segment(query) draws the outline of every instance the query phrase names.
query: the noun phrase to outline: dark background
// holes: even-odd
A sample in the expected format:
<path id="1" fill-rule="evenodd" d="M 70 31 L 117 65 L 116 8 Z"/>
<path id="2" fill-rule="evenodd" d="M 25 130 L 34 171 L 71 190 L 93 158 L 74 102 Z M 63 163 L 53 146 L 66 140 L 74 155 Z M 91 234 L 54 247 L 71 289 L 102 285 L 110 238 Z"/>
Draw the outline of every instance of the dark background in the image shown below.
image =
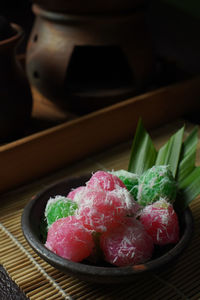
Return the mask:
<path id="1" fill-rule="evenodd" d="M 200 70 L 200 39 L 199 35 L 200 25 L 200 0 L 154 0 L 152 1 L 148 1 L 147 14 L 147 21 L 149 24 L 150 33 L 154 43 L 154 49 L 156 54 L 169 58 L 177 63 L 180 67 L 192 73 L 199 74 Z M 32 0 L 0 0 L 0 14 L 6 17 L 9 22 L 14 22 L 22 26 L 25 32 L 25 38 L 18 51 L 25 52 L 27 42 L 34 20 L 34 15 L 31 10 L 32 4 Z"/>
<path id="2" fill-rule="evenodd" d="M 34 15 L 31 8 L 32 6 L 32 1 L 26 0 L 1 0 L 0 3 L 0 15 L 4 16 L 10 22 L 16 23 L 20 25 L 21 25 L 24 30 L 24 39 L 20 46 L 21 47 L 17 50 L 20 52 L 24 52 L 25 50 L 27 41 L 34 21 Z"/>

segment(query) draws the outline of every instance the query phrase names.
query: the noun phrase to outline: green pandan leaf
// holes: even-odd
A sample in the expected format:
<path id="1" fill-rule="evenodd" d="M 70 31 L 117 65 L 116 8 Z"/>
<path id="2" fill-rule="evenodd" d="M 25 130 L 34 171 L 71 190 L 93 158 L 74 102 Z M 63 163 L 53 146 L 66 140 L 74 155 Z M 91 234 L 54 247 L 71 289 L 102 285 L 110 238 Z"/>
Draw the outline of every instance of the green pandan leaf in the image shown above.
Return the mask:
<path id="1" fill-rule="evenodd" d="M 182 149 L 179 166 L 178 165 L 177 179 L 179 192 L 179 196 L 176 200 L 176 204 L 179 208 L 184 209 L 200 194 L 200 167 L 196 167 L 195 165 L 197 145 L 198 143 L 198 127 L 196 126 L 186 139 L 183 144 Z"/>
<path id="2" fill-rule="evenodd" d="M 176 176 L 180 155 L 182 146 L 183 136 L 184 131 L 184 127 L 181 128 L 181 129 L 177 131 L 174 135 L 172 135 L 170 139 L 159 149 L 155 164 L 156 165 L 169 165 L 169 166 L 174 177 Z"/>
<path id="3" fill-rule="evenodd" d="M 200 193 L 200 167 L 195 167 L 191 173 L 183 180 L 180 182 L 178 182 L 178 188 L 180 192 L 179 195 L 176 200 L 176 206 L 178 206 L 180 208 L 185 209 Z"/>
<path id="4" fill-rule="evenodd" d="M 173 135 L 170 138 L 157 152 L 149 135 L 145 129 L 141 120 L 139 120 L 135 135 L 132 146 L 129 164 L 128 171 L 141 175 L 145 171 L 155 165 L 169 165 L 172 172 L 177 181 L 178 191 L 178 196 L 175 202 L 176 206 L 184 210 L 200 193 L 200 167 L 195 166 L 196 153 L 198 140 L 198 127 L 195 127 L 183 143 L 184 126 Z"/>
<path id="5" fill-rule="evenodd" d="M 195 168 L 196 152 L 198 140 L 198 127 L 196 126 L 186 139 L 183 144 L 181 153 L 180 157 L 180 161 L 177 172 L 177 176 L 176 178 L 178 182 L 182 182 L 194 169 Z"/>
<path id="6" fill-rule="evenodd" d="M 157 152 L 149 135 L 146 131 L 141 120 L 141 118 L 138 123 L 138 124 L 133 142 L 131 152 L 129 164 L 128 169 L 128 171 L 140 175 L 145 171 L 153 166 L 155 163 Z"/>

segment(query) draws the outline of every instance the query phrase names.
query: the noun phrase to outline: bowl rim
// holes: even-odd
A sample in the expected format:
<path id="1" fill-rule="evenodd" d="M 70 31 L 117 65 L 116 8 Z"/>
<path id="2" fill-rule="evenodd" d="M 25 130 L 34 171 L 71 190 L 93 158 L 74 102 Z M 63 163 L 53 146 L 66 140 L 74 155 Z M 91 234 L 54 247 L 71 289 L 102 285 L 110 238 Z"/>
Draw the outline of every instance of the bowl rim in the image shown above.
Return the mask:
<path id="1" fill-rule="evenodd" d="M 30 219 L 31 212 L 34 207 L 37 203 L 45 194 L 49 192 L 59 185 L 65 184 L 71 180 L 83 180 L 89 177 L 88 173 L 87 175 L 68 177 L 64 179 L 58 181 L 50 185 L 32 197 L 30 201 L 26 205 L 22 213 L 21 219 L 21 223 L 22 231 L 26 240 L 35 252 L 44 260 L 58 269 L 66 273 L 71 273 L 75 274 L 93 276 L 98 274 L 98 277 L 109 276 L 115 277 L 131 275 L 135 275 L 137 274 L 156 270 L 169 263 L 175 258 L 180 255 L 189 243 L 192 236 L 193 230 L 193 216 L 190 208 L 188 207 L 183 211 L 182 215 L 184 216 L 185 228 L 184 233 L 181 237 L 178 243 L 170 250 L 159 257 L 148 261 L 145 263 L 136 265 L 121 267 L 112 266 L 110 267 L 98 266 L 86 264 L 79 262 L 74 262 L 67 259 L 61 257 L 51 251 L 42 243 L 37 235 L 33 231 Z"/>

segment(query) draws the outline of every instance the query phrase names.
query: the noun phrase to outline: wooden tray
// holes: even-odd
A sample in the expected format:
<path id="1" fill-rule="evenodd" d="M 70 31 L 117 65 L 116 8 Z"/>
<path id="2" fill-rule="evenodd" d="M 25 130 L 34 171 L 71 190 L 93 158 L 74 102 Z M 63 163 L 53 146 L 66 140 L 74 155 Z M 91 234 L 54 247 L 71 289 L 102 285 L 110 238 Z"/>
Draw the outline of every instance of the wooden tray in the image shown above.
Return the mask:
<path id="1" fill-rule="evenodd" d="M 200 106 L 200 78 L 195 78 L 134 97 L 97 111 L 78 118 L 73 119 L 56 126 L 28 136 L 4 145 L 0 147 L 0 193 L 7 191 L 69 164 L 118 143 L 133 137 L 137 122 L 140 116 L 144 121 L 146 128 L 151 129 L 189 113 L 195 112 Z"/>

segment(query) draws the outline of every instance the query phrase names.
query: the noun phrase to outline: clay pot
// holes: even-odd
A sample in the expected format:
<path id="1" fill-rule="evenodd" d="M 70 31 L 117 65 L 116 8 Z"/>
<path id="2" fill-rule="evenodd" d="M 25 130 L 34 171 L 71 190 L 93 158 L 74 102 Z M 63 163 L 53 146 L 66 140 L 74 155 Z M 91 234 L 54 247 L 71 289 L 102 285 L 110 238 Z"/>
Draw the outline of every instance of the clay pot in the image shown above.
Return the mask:
<path id="1" fill-rule="evenodd" d="M 116 15 L 94 14 L 82 14 L 76 15 L 64 13 L 49 11 L 35 4 L 32 9 L 36 16 L 35 21 L 28 43 L 26 59 L 27 72 L 29 80 L 40 92 L 63 109 L 67 109 L 80 114 L 89 112 L 112 104 L 137 94 L 147 85 L 152 73 L 154 63 L 151 39 L 148 32 L 145 21 L 145 10 L 137 10 L 125 14 L 121 13 Z M 70 3 L 66 0 L 66 7 Z"/>
<path id="2" fill-rule="evenodd" d="M 25 127 L 31 115 L 32 107 L 32 97 L 28 81 L 22 68 L 16 58 L 16 48 L 18 44 L 21 40 L 23 36 L 23 31 L 20 26 L 15 24 L 11 24 L 12 28 L 14 29 L 15 33 L 12 37 L 0 41 L 0 142 L 4 139 L 9 139 L 17 134 L 21 133 Z"/>

